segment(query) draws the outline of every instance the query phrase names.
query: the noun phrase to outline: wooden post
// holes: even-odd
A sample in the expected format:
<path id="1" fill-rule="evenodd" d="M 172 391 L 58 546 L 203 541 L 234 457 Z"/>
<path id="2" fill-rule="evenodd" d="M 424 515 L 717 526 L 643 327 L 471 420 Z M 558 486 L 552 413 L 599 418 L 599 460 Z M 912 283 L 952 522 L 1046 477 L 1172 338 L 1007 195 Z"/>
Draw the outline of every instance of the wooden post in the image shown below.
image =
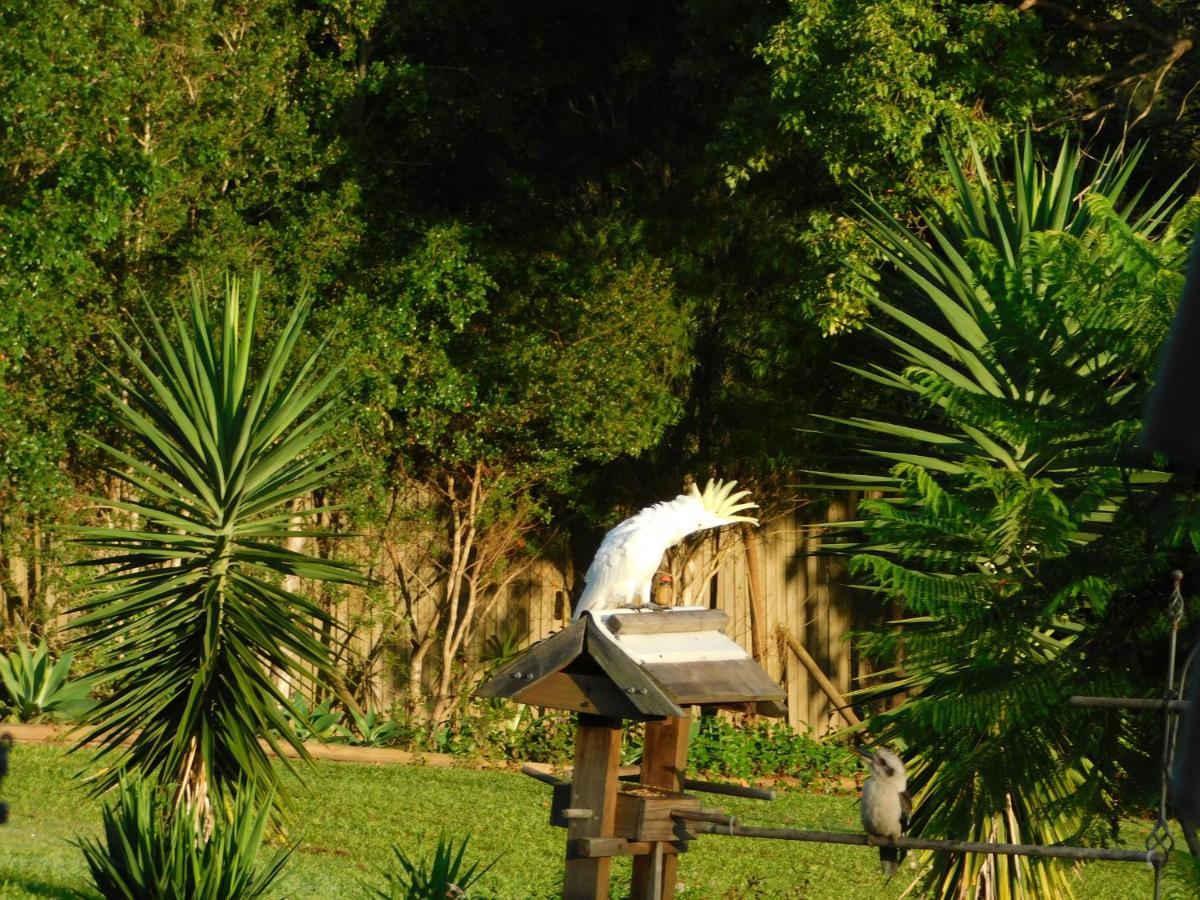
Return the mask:
<path id="1" fill-rule="evenodd" d="M 602 900 L 609 897 L 611 857 L 573 857 L 570 847 L 575 839 L 613 836 L 616 800 L 621 729 L 621 720 L 583 714 L 578 717 L 570 808 L 591 810 L 590 818 L 570 819 L 568 823 L 568 849 L 565 867 L 563 895 L 566 900 Z"/>
<path id="2" fill-rule="evenodd" d="M 686 764 L 690 722 L 690 718 L 684 715 L 646 723 L 640 779 L 641 784 L 676 791 L 682 791 Z M 651 854 L 634 858 L 631 891 L 632 900 L 674 900 L 679 858 L 673 844 L 660 841 Z"/>
<path id="3" fill-rule="evenodd" d="M 759 665 L 766 666 L 767 643 L 765 594 L 763 586 L 761 551 L 757 527 L 748 524 L 743 526 L 743 539 L 745 550 L 748 577 L 752 656 Z"/>

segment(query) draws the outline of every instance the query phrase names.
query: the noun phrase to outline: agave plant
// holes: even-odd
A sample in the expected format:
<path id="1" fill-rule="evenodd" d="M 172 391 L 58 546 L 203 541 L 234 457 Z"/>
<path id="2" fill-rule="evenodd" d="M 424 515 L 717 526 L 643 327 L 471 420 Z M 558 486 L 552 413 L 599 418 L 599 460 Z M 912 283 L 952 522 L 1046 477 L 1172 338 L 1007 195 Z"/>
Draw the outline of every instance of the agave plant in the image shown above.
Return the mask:
<path id="1" fill-rule="evenodd" d="M 51 657 L 48 644 L 43 640 L 32 650 L 23 642 L 18 640 L 15 652 L 7 655 L 0 654 L 0 710 L 7 708 L 21 722 L 29 722 L 44 718 L 71 720 L 81 715 L 94 705 L 88 696 L 92 681 L 86 679 L 67 680 L 74 655 L 66 653 L 56 661 Z"/>
<path id="2" fill-rule="evenodd" d="M 173 801 L 160 788 L 144 780 L 132 779 L 122 784 L 114 802 L 102 808 L 103 840 L 88 837 L 77 841 L 96 887 L 107 900 L 227 900 L 232 897 L 246 900 L 263 895 L 277 877 L 294 848 L 283 848 L 261 864 L 257 857 L 270 821 L 270 803 L 258 803 L 253 788 L 239 793 L 232 801 L 228 816 L 220 816 L 211 835 L 200 830 L 192 817 L 172 815 Z"/>
<path id="3" fill-rule="evenodd" d="M 397 742 L 407 735 L 401 723 L 387 718 L 384 714 L 373 710 L 360 714 L 356 712 L 351 713 L 354 726 L 353 730 L 345 726 L 338 725 L 338 734 L 354 746 L 383 747 Z"/>
<path id="4" fill-rule="evenodd" d="M 1010 184 L 974 151 L 971 179 L 947 150 L 956 191 L 911 231 L 870 205 L 864 212 L 869 232 L 890 265 L 879 288 L 874 332 L 895 351 L 895 362 L 851 369 L 894 397 L 886 412 L 830 419 L 859 462 L 859 472 L 834 474 L 833 486 L 874 491 L 882 498 L 862 502 L 857 540 L 843 535 L 830 547 L 854 554 L 851 570 L 905 613 L 898 623 L 860 640 L 869 653 L 903 662 L 874 693 L 910 692 L 909 701 L 869 722 L 873 734 L 907 747 L 916 834 L 983 841 L 1051 844 L 1079 838 L 1100 795 L 1098 760 L 1117 740 L 1064 702 L 1089 662 L 1078 648 L 1124 584 L 1120 559 L 1132 549 L 1108 538 L 1137 473 L 1122 467 L 1157 351 L 1173 312 L 1194 204 L 1177 211 L 1177 185 L 1153 201 L 1124 197 L 1137 157 L 1103 160 L 1089 176 L 1080 153 L 1065 143 L 1053 167 L 1039 163 L 1028 136 L 1013 152 Z M 1068 871 L 1047 860 L 941 854 L 926 857 L 927 886 L 940 898 L 1050 897 L 1070 895 Z"/>
<path id="5" fill-rule="evenodd" d="M 335 699 L 331 697 L 312 707 L 303 695 L 295 695 L 292 699 L 292 709 L 284 711 L 292 725 L 295 734 L 303 741 L 314 740 L 324 743 L 330 742 L 341 734 L 344 729 L 342 725 L 343 713 L 333 709 Z"/>
<path id="6" fill-rule="evenodd" d="M 253 338 L 260 283 L 256 274 L 243 312 L 240 280 L 227 278 L 222 317 L 211 322 L 204 288 L 194 284 L 186 316 L 174 310 L 165 322 L 147 311 L 139 348 L 120 341 L 135 378 L 112 375 L 110 397 L 130 440 L 128 450 L 100 443 L 109 456 L 109 473 L 124 484 L 123 499 L 99 498 L 120 524 L 80 529 L 79 541 L 100 551 L 90 595 L 78 607 L 76 646 L 103 658 L 97 674 L 112 685 L 113 691 L 87 715 L 85 741 L 100 742 L 97 759 L 109 762 L 94 778 L 99 790 L 115 784 L 130 770 L 177 785 L 178 801 L 212 823 L 210 790 L 225 796 L 244 783 L 277 797 L 278 777 L 259 738 L 277 749 L 282 742 L 308 757 L 285 712 L 290 706 L 271 676 L 301 668 L 327 685 L 337 680 L 319 629 L 332 623 L 316 603 L 284 585 L 287 578 L 349 583 L 360 580 L 352 565 L 306 555 L 280 545 L 288 537 L 319 533 L 293 527 L 294 520 L 320 512 L 293 503 L 327 483 L 338 452 L 319 443 L 336 421 L 337 400 L 325 397 L 338 370 L 316 375 L 323 342 L 298 365 L 291 364 L 310 304 L 299 302 L 264 359 L 256 365 Z"/>
<path id="7" fill-rule="evenodd" d="M 470 838 L 469 834 L 456 844 L 453 840 L 444 836 L 440 837 L 432 854 L 411 858 L 397 846 L 392 846 L 396 864 L 392 869 L 381 871 L 387 883 L 383 889 L 372 888 L 371 896 L 385 900 L 444 900 L 469 897 L 469 888 L 481 879 L 495 864 L 496 859 L 481 869 L 478 862 L 467 864 L 465 857 Z"/>

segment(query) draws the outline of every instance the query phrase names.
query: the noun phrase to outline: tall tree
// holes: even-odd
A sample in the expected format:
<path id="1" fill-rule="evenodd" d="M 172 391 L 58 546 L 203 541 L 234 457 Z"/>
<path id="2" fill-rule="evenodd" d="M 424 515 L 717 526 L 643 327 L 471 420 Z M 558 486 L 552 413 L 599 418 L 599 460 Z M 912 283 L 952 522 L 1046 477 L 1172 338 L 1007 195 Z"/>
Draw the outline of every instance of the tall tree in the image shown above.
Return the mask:
<path id="1" fill-rule="evenodd" d="M 278 274 L 272 283 L 284 297 L 306 279 L 316 281 L 352 240 L 339 195 L 315 189 L 328 157 L 297 98 L 306 49 L 308 19 L 289 2 L 162 4 L 125 0 L 95 5 L 54 0 L 36 5 L 8 4 L 0 13 L 0 160 L 0 235 L 0 446 L 0 584 L 10 602 L 36 606 L 45 599 L 44 583 L 16 584 L 4 574 L 37 568 L 43 555 L 62 556 L 41 525 L 102 478 L 98 457 L 75 436 L 111 427 L 96 358 L 122 369 L 126 365 L 105 324 L 124 326 L 133 310 L 176 292 L 189 266 L 217 272 L 225 266 L 267 265 Z M 42 621 L 61 610 L 40 610 Z"/>

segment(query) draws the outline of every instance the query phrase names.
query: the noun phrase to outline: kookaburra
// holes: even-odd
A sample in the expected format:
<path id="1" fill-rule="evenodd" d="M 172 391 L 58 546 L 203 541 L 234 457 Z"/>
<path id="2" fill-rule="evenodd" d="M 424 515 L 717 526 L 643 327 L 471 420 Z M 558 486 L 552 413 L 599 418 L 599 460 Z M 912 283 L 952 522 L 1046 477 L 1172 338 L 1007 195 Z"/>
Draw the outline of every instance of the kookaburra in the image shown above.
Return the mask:
<path id="1" fill-rule="evenodd" d="M 736 483 L 709 480 L 702 494 L 693 483 L 687 493 L 649 507 L 624 520 L 606 534 L 585 576 L 585 586 L 574 613 L 576 619 L 586 612 L 650 604 L 653 577 L 666 551 L 692 533 L 740 522 L 757 523 L 757 519 L 737 514 L 758 505 L 752 502 L 738 502 L 748 495 L 748 491 L 732 493 Z"/>
<path id="2" fill-rule="evenodd" d="M 911 799 L 907 789 L 905 769 L 899 757 L 889 750 L 880 748 L 873 753 L 855 747 L 856 752 L 868 762 L 871 773 L 863 783 L 860 814 L 863 827 L 870 836 L 895 839 L 903 835 L 908 826 L 911 813 Z M 901 853 L 898 847 L 879 847 L 882 873 L 889 876 L 896 874 Z"/>

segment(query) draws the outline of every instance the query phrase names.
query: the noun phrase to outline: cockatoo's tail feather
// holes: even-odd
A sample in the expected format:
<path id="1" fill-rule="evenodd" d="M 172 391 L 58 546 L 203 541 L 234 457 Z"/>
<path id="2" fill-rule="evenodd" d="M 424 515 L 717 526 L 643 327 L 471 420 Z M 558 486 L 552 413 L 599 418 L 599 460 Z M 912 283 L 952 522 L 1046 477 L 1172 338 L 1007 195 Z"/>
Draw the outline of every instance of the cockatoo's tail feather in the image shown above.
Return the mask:
<path id="1" fill-rule="evenodd" d="M 732 523 L 737 522 L 745 522 L 757 525 L 759 521 L 754 517 L 736 515 L 741 511 L 759 507 L 755 502 L 738 503 L 743 498 L 749 496 L 750 492 L 746 490 L 732 493 L 737 481 L 724 482 L 710 479 L 701 493 L 693 483 L 690 487 L 690 493 L 699 500 L 705 510 Z"/>

